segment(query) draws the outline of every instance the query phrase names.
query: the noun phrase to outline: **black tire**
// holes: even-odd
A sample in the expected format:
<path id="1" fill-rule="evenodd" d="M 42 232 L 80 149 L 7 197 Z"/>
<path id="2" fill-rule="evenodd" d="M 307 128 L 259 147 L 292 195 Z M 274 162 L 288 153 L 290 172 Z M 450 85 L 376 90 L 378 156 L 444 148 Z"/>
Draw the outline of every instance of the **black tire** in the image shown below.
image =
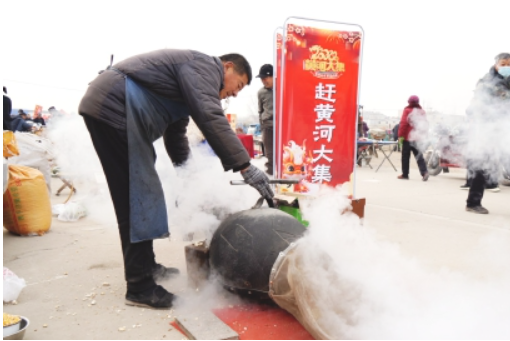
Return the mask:
<path id="1" fill-rule="evenodd" d="M 506 180 L 510 180 L 510 171 L 503 169 L 502 174 L 504 179 Z"/>
<path id="2" fill-rule="evenodd" d="M 440 165 L 440 158 L 437 152 L 435 151 L 434 151 L 425 156 L 425 161 L 427 166 L 427 170 L 429 174 L 429 175 L 436 176 L 441 173 L 442 169 L 443 170 L 441 166 Z"/>
<path id="3" fill-rule="evenodd" d="M 502 185 L 506 186 L 510 186 L 510 171 L 507 170 L 503 168 L 502 171 L 503 180 L 501 182 Z"/>

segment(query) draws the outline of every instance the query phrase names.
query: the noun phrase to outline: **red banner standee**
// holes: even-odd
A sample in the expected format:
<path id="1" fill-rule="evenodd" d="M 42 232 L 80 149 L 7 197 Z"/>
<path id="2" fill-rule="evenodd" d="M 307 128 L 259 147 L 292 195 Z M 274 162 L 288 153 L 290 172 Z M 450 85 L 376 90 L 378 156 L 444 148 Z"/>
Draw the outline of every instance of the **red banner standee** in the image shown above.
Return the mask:
<path id="1" fill-rule="evenodd" d="M 349 181 L 353 172 L 356 135 L 356 126 L 358 101 L 359 63 L 362 35 L 359 26 L 354 26 L 357 30 L 345 30 L 345 25 L 339 25 L 343 30 L 324 29 L 312 27 L 314 21 L 307 21 L 310 25 L 298 25 L 289 21 L 285 27 L 286 31 L 281 79 L 278 83 L 282 88 L 280 109 L 276 142 L 278 175 L 284 178 L 299 179 L 300 183 L 287 191 L 312 194 L 321 183 L 333 186 Z"/>

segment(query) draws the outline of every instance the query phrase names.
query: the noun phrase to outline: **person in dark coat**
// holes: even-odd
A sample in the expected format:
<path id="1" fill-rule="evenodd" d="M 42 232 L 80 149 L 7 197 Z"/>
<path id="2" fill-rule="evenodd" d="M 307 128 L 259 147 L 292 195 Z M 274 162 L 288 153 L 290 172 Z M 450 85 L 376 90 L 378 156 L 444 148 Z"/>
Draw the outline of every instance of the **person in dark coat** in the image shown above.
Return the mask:
<path id="1" fill-rule="evenodd" d="M 368 138 L 368 131 L 370 130 L 367 123 L 363 119 L 363 117 L 360 117 L 360 120 L 362 120 L 362 134 L 361 138 L 362 137 Z"/>
<path id="2" fill-rule="evenodd" d="M 358 121 L 358 138 L 367 138 L 368 136 L 368 134 L 369 128 L 367 124 L 364 120 L 362 116 L 359 116 Z"/>
<path id="3" fill-rule="evenodd" d="M 269 175 L 273 175 L 273 152 L 274 148 L 273 137 L 274 132 L 273 125 L 273 66 L 270 64 L 264 64 L 260 69 L 259 73 L 256 77 L 260 78 L 263 86 L 258 92 L 258 109 L 260 125 L 262 133 L 262 140 L 265 154 L 268 160 L 266 164 L 266 171 Z"/>
<path id="4" fill-rule="evenodd" d="M 153 248 L 153 239 L 169 237 L 168 220 L 162 187 L 155 169 L 155 152 L 152 143 L 162 135 L 168 153 L 175 166 L 185 164 L 191 153 L 186 135 L 186 128 L 191 116 L 222 163 L 225 171 L 240 172 L 246 182 L 258 190 L 264 198 L 271 200 L 274 194 L 263 171 L 250 164 L 250 157 L 224 115 L 220 100 L 236 96 L 252 79 L 251 67 L 245 58 L 237 53 L 215 57 L 191 50 L 163 49 L 131 57 L 103 70 L 90 84 L 79 106 L 79 112 L 83 117 L 104 170 L 117 217 L 124 259 L 125 276 L 127 283 L 126 304 L 159 308 L 168 308 L 172 306 L 175 296 L 156 284 L 156 280 L 176 274 L 179 270 L 156 263 Z"/>
<path id="5" fill-rule="evenodd" d="M 398 141 L 398 132 L 400 124 L 398 122 L 393 128 L 392 130 L 393 138 L 394 141 Z M 395 146 L 393 151 L 401 151 L 400 145 L 397 143 Z"/>
<path id="6" fill-rule="evenodd" d="M 40 114 L 36 114 L 38 115 L 31 120 L 35 123 L 41 124 L 42 126 L 46 126 L 46 124 L 44 118 L 43 118 L 41 113 L 38 113 Z"/>
<path id="7" fill-rule="evenodd" d="M 420 106 L 418 96 L 412 95 L 408 100 L 408 106 L 404 109 L 399 126 L 398 133 L 399 139 L 402 139 L 402 154 L 401 158 L 402 166 L 402 173 L 397 179 L 409 179 L 409 165 L 411 152 L 413 153 L 417 162 L 421 176 L 423 181 L 427 181 L 429 177 L 426 164 L 424 160 L 423 155 L 419 149 L 419 142 L 424 139 L 424 135 L 428 129 L 428 124 L 425 111 Z"/>
<path id="8" fill-rule="evenodd" d="M 7 90 L 5 86 L 3 88 L 3 130 L 12 130 L 12 119 L 10 115 L 12 110 L 12 102 L 10 98 L 7 94 Z"/>
<path id="9" fill-rule="evenodd" d="M 510 154 L 508 146 L 499 144 L 493 140 L 501 133 L 508 133 L 505 129 L 510 121 L 510 53 L 501 53 L 495 57 L 495 63 L 484 77 L 478 81 L 472 101 L 466 112 L 471 122 L 471 147 L 468 159 L 468 177 L 466 185 L 470 185 L 466 208 L 466 211 L 481 214 L 489 214 L 488 210 L 481 205 L 485 187 L 498 191 L 497 183 L 500 163 L 503 163 L 504 169 L 510 169 Z M 479 150 L 485 146 L 491 146 L 491 150 Z"/>

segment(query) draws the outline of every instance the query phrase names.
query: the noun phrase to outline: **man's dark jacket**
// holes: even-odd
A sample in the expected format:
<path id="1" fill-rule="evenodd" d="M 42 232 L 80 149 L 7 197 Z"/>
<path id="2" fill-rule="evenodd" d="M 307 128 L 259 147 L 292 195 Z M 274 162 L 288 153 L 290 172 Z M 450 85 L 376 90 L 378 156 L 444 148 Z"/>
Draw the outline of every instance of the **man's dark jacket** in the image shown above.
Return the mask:
<path id="1" fill-rule="evenodd" d="M 510 101 L 510 77 L 505 78 L 497 72 L 494 66 L 492 66 L 487 74 L 478 81 L 475 89 L 473 99 L 466 111 L 467 116 L 482 115 L 487 115 L 488 112 L 493 111 L 500 112 L 496 109 L 500 106 L 504 109 L 508 108 Z M 490 114 L 486 119 L 495 119 Z M 496 118 L 500 115 L 496 114 Z M 493 110 L 486 110 L 489 108 Z"/>
<path id="2" fill-rule="evenodd" d="M 209 144 L 220 159 L 226 171 L 232 169 L 237 170 L 250 162 L 250 158 L 246 150 L 231 128 L 227 119 L 224 115 L 219 97 L 219 93 L 223 86 L 223 65 L 219 58 L 206 55 L 197 51 L 187 50 L 163 49 L 131 57 L 118 63 L 113 66 L 139 85 L 156 94 L 172 100 L 186 103 L 193 119 L 206 138 Z M 79 106 L 79 113 L 99 120 L 117 129 L 126 131 L 125 80 L 123 75 L 109 68 L 101 73 L 91 83 Z M 187 120 L 183 119 L 169 125 L 164 134 L 165 145 L 174 163 L 178 163 L 188 156 L 189 149 L 188 142 L 185 135 Z"/>
<path id="3" fill-rule="evenodd" d="M 3 130 L 12 130 L 12 119 L 10 115 L 11 114 L 12 106 L 12 102 L 10 98 L 4 94 L 3 97 Z"/>

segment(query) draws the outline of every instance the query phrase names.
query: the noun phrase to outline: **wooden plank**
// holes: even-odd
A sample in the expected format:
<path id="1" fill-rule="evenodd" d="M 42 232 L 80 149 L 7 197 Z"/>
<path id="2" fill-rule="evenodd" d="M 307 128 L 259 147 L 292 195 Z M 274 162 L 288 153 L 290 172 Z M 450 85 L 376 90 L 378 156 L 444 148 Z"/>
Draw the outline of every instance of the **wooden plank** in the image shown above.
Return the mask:
<path id="1" fill-rule="evenodd" d="M 239 340 L 239 335 L 232 329 L 211 312 L 209 311 L 193 314 L 187 314 L 176 317 L 175 321 L 179 327 L 189 339 L 196 340 Z"/>

